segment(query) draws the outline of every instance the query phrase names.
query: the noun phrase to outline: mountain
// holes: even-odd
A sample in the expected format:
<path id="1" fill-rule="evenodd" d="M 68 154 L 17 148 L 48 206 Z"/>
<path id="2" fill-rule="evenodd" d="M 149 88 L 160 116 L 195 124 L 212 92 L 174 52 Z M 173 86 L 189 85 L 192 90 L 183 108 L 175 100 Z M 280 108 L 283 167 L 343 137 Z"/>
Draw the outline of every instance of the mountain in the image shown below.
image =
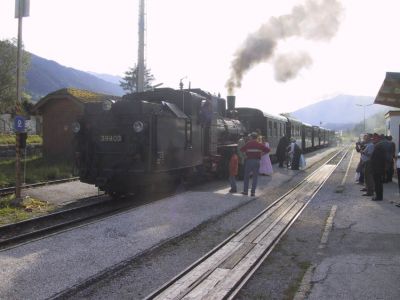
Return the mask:
<path id="1" fill-rule="evenodd" d="M 88 73 L 97 77 L 108 82 L 110 82 L 119 85 L 119 84 L 122 79 L 122 77 L 114 75 L 105 74 L 101 74 L 93 72 L 88 71 L 87 73 Z"/>
<path id="2" fill-rule="evenodd" d="M 31 53 L 31 64 L 26 75 L 26 80 L 25 91 L 32 96 L 33 100 L 37 100 L 51 92 L 64 88 L 73 87 L 111 95 L 122 96 L 124 93 L 123 89 L 117 84 L 106 81 L 88 73 L 71 68 L 63 66 L 56 62 L 42 58 Z"/>
<path id="3" fill-rule="evenodd" d="M 388 107 L 376 104 L 368 105 L 374 102 L 374 97 L 343 95 L 339 95 L 333 98 L 327 99 L 292 112 L 290 115 L 304 122 L 314 125 L 321 125 L 324 127 L 337 130 L 342 129 L 346 129 L 354 127 L 355 124 L 364 120 L 364 109 L 365 111 L 365 119 L 377 113 L 381 112 L 383 113 L 389 110 Z"/>

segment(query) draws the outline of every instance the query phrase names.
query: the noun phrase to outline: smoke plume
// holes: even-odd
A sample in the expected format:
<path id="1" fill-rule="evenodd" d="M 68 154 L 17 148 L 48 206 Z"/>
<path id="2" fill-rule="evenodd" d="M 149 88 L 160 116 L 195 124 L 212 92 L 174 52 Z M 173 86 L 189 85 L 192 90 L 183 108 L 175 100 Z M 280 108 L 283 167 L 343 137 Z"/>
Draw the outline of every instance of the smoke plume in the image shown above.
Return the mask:
<path id="1" fill-rule="evenodd" d="M 282 82 L 286 82 L 288 80 L 295 78 L 297 74 L 302 68 L 311 66 L 312 62 L 312 58 L 310 57 L 308 53 L 302 52 L 294 53 L 282 54 L 277 57 L 274 62 L 275 80 Z"/>
<path id="2" fill-rule="evenodd" d="M 327 41 L 335 35 L 339 27 L 342 10 L 341 4 L 336 0 L 307 0 L 303 5 L 295 6 L 290 14 L 277 17 L 271 17 L 268 22 L 262 25 L 258 30 L 247 37 L 242 47 L 238 49 L 231 64 L 231 75 L 226 84 L 228 90 L 228 94 L 232 95 L 235 88 L 241 87 L 242 78 L 246 72 L 259 63 L 267 61 L 277 55 L 275 51 L 280 40 L 296 36 L 309 40 L 318 41 Z M 281 81 L 285 81 L 296 77 L 298 72 L 304 67 L 309 67 L 312 63 L 312 59 L 308 54 L 304 53 L 290 54 L 278 54 L 278 58 L 274 61 L 275 75 L 276 80 Z"/>

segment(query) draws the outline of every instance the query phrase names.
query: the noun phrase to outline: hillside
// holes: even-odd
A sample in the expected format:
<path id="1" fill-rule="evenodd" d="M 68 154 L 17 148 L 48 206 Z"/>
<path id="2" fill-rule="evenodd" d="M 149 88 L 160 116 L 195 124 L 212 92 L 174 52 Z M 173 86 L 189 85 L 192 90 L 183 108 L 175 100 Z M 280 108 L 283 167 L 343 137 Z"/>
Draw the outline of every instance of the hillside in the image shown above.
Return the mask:
<path id="1" fill-rule="evenodd" d="M 305 123 L 309 123 L 313 125 L 319 125 L 322 121 L 322 126 L 336 130 L 341 129 L 345 129 L 353 127 L 357 123 L 363 121 L 364 115 L 364 107 L 356 105 L 358 104 L 367 105 L 373 103 L 374 97 L 343 95 L 339 95 L 333 98 L 324 100 L 314 104 L 305 107 L 291 113 L 291 115 Z M 374 104 L 365 107 L 365 117 L 367 118 L 379 112 L 385 112 L 389 110 L 389 108 L 381 105 Z"/>
<path id="2" fill-rule="evenodd" d="M 106 81 L 88 73 L 63 66 L 54 61 L 47 60 L 31 53 L 31 64 L 29 69 L 27 72 L 27 81 L 25 87 L 25 91 L 32 96 L 34 101 L 56 90 L 69 87 L 79 88 L 101 93 L 119 96 L 125 94 L 121 87 L 117 84 Z"/>
<path id="3" fill-rule="evenodd" d="M 119 85 L 119 84 L 122 79 L 122 77 L 113 75 L 105 74 L 101 74 L 93 72 L 88 71 L 87 73 L 88 73 L 106 81 L 109 82 Z"/>
<path id="4" fill-rule="evenodd" d="M 30 68 L 27 73 L 27 81 L 25 87 L 25 91 L 33 97 L 31 98 L 35 101 L 46 95 L 59 89 L 70 87 L 78 88 L 111 95 L 122 96 L 124 92 L 118 83 L 121 77 L 104 74 L 99 74 L 91 72 L 86 72 L 63 66 L 56 62 L 31 54 L 31 63 Z M 356 123 L 363 121 L 364 115 L 364 108 L 356 104 L 366 105 L 373 103 L 374 97 L 369 97 L 345 95 L 340 95 L 333 98 L 324 100 L 295 111 L 291 113 L 292 116 L 306 123 L 317 125 L 336 130 L 352 129 Z M 365 119 L 379 112 L 385 112 L 390 109 L 385 106 L 373 104 L 365 107 Z"/>

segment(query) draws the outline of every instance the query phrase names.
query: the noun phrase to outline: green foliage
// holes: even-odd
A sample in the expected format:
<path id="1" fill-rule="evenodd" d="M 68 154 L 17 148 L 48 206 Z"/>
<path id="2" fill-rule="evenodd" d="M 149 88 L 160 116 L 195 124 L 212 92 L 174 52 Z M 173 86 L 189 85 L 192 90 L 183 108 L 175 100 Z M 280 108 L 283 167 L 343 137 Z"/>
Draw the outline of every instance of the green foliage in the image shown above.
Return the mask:
<path id="1" fill-rule="evenodd" d="M 368 133 L 373 133 L 384 134 L 385 132 L 385 116 L 384 118 L 385 113 L 383 112 L 379 112 L 365 119 L 365 131 L 364 128 L 364 120 L 357 124 L 355 126 L 352 131 L 353 134 L 357 136 L 363 133 L 370 132 Z"/>
<path id="2" fill-rule="evenodd" d="M 11 201 L 15 199 L 15 195 L 7 196 L 0 199 L 0 225 L 8 224 L 18 222 L 24 220 L 42 215 L 54 210 L 54 206 L 50 204 L 45 201 L 43 201 L 29 197 L 24 198 L 20 207 L 15 207 L 11 205 Z"/>
<path id="3" fill-rule="evenodd" d="M 120 85 L 124 90 L 129 92 L 132 93 L 136 92 L 137 88 L 137 79 L 138 67 L 136 64 L 135 67 L 130 68 L 129 70 L 125 72 L 125 75 L 120 83 Z M 151 88 L 151 84 L 155 79 L 153 75 L 151 74 L 151 70 L 145 67 L 144 74 L 144 90 L 149 89 Z"/>
<path id="4" fill-rule="evenodd" d="M 73 177 L 72 173 L 73 169 L 73 164 L 65 161 L 58 161 L 60 160 L 53 161 L 45 160 L 44 158 L 36 156 L 37 157 L 28 158 L 26 159 L 26 170 L 25 178 L 26 183 L 34 183 L 46 181 L 51 180 L 67 178 Z M 0 160 L 0 188 L 15 185 L 15 159 L 9 159 L 7 160 Z M 21 166 L 25 165 L 23 161 Z"/>
<path id="5" fill-rule="evenodd" d="M 17 42 L 14 38 L 14 40 L 0 40 L 0 113 L 10 112 L 13 111 L 16 98 L 16 87 L 17 52 L 17 48 L 16 46 Z M 22 58 L 21 75 L 22 81 L 22 85 L 24 84 L 26 71 L 30 63 L 30 56 L 28 52 L 23 52 Z"/>
<path id="6" fill-rule="evenodd" d="M 5 134 L 0 134 L 0 145 L 14 145 L 16 140 L 16 139 L 15 135 Z M 28 135 L 27 140 L 27 144 L 42 144 L 43 142 L 43 140 L 41 136 L 37 135 Z"/>

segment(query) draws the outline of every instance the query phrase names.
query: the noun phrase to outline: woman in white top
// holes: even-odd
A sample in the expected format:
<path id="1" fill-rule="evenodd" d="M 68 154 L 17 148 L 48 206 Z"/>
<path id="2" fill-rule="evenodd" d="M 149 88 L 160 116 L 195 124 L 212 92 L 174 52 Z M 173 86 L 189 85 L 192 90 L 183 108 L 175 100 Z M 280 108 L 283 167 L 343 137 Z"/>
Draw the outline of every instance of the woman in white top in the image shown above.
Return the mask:
<path id="1" fill-rule="evenodd" d="M 268 153 L 262 155 L 260 162 L 259 174 L 264 176 L 271 175 L 272 175 L 273 171 L 272 164 Z M 262 144 L 263 144 L 268 148 L 269 148 L 269 144 L 264 136 L 263 138 L 262 136 Z"/>

